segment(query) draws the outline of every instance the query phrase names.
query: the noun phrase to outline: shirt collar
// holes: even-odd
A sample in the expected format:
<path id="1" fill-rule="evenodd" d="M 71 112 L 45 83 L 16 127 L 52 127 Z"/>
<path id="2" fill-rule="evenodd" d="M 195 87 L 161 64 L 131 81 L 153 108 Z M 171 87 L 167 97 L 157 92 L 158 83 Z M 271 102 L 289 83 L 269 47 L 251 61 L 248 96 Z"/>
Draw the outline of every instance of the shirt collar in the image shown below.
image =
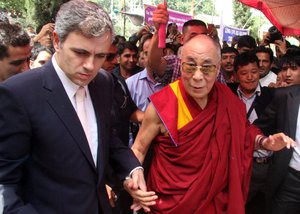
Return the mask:
<path id="1" fill-rule="evenodd" d="M 62 83 L 65 90 L 69 98 L 75 97 L 74 96 L 80 86 L 74 83 L 68 78 L 64 72 L 59 66 L 56 60 L 56 52 L 52 57 L 52 63 L 57 74 Z M 87 88 L 87 86 L 84 86 L 85 90 L 88 91 Z"/>
<path id="2" fill-rule="evenodd" d="M 251 99 L 252 97 L 257 95 L 258 96 L 262 95 L 261 94 L 261 87 L 259 83 L 258 85 L 254 92 L 253 93 L 248 99 Z M 237 92 L 240 97 L 246 97 L 242 91 L 240 90 L 240 86 L 238 86 Z"/>

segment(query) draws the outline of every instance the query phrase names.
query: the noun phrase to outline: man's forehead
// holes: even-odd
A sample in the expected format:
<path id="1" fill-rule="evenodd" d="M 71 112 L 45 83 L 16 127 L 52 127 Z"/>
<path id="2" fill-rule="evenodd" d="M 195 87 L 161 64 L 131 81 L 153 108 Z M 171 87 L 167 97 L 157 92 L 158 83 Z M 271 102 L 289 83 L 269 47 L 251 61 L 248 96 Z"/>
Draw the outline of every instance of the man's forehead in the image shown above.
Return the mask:
<path id="1" fill-rule="evenodd" d="M 228 53 L 223 53 L 220 55 L 225 56 L 234 56 L 238 55 L 234 52 L 226 52 Z"/>
<path id="2" fill-rule="evenodd" d="M 122 55 L 134 55 L 138 53 L 134 50 L 131 50 L 126 48 L 123 52 Z"/>
<path id="3" fill-rule="evenodd" d="M 14 59 L 21 58 L 28 58 L 26 57 L 31 56 L 31 51 L 32 47 L 29 45 L 25 45 L 27 46 L 18 46 L 14 47 L 12 46 L 8 46 L 8 55 L 9 57 Z"/>

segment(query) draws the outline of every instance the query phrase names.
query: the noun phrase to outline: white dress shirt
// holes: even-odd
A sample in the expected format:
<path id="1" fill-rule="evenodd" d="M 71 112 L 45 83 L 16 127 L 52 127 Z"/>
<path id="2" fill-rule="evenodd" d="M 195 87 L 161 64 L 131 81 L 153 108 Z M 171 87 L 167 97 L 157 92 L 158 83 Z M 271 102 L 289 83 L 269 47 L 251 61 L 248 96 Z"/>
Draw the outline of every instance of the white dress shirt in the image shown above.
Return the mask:
<path id="1" fill-rule="evenodd" d="M 297 122 L 296 131 L 296 140 L 295 138 L 296 143 L 296 147 L 294 147 L 294 149 L 292 157 L 290 161 L 289 166 L 298 171 L 300 171 L 300 106 L 299 106 Z"/>
<path id="2" fill-rule="evenodd" d="M 97 158 L 98 142 L 98 138 L 97 123 L 94 109 L 90 95 L 89 91 L 87 86 L 84 86 L 84 87 L 86 91 L 86 98 L 84 101 L 85 108 L 86 110 L 87 122 L 88 122 L 91 139 L 91 141 L 89 144 L 91 152 L 95 165 L 96 167 L 97 163 Z M 76 108 L 75 95 L 77 91 L 80 86 L 75 84 L 70 80 L 59 66 L 55 58 L 55 53 L 52 58 L 52 62 L 55 70 L 58 76 L 61 81 L 64 88 L 75 110 L 76 112 L 77 110 Z"/>
<path id="3" fill-rule="evenodd" d="M 270 83 L 276 83 L 277 79 L 277 75 L 271 71 L 269 71 L 269 73 L 265 76 L 259 80 L 261 86 L 264 87 L 268 87 Z"/>

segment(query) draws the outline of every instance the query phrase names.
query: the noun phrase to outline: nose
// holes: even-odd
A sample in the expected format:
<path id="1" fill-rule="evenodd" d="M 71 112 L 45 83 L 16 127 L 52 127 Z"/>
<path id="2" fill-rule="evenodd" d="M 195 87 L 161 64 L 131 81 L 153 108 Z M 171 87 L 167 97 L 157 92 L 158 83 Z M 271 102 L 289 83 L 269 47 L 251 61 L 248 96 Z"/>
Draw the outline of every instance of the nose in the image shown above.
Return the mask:
<path id="1" fill-rule="evenodd" d="M 203 79 L 203 75 L 202 70 L 201 72 L 199 68 L 197 68 L 197 71 L 193 74 L 193 78 L 194 80 L 198 80 L 198 81 Z"/>
<path id="2" fill-rule="evenodd" d="M 86 59 L 83 65 L 84 69 L 85 69 L 89 71 L 93 71 L 94 69 L 94 58 L 93 57 L 90 57 L 86 58 Z"/>
<path id="3" fill-rule="evenodd" d="M 285 76 L 291 76 L 291 69 L 289 68 L 287 69 L 285 74 L 287 75 Z"/>
<path id="4" fill-rule="evenodd" d="M 262 67 L 263 65 L 262 61 L 259 61 L 259 67 Z"/>

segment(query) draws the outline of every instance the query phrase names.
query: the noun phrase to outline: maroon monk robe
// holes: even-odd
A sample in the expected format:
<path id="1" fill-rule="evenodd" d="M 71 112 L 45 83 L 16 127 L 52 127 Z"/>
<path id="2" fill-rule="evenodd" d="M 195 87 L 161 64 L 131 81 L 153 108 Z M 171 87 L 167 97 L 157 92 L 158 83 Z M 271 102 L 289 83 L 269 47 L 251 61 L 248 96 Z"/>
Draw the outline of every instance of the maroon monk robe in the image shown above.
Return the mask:
<path id="1" fill-rule="evenodd" d="M 181 92 L 183 99 L 193 118 L 189 123 L 175 132 L 177 124 L 176 118 L 178 109 L 176 96 L 170 86 L 151 96 L 150 98 L 159 115 L 169 132 L 170 136 L 159 136 L 155 139 L 154 146 L 154 154 L 148 178 L 148 189 L 156 192 L 158 196 L 157 204 L 151 208 L 151 213 L 176 214 L 244 214 L 244 206 L 248 191 L 251 172 L 252 160 L 255 138 L 261 132 L 249 123 L 246 117 L 246 112 L 245 105 L 224 85 L 217 83 L 216 82 L 209 96 L 209 101 L 206 107 L 202 110 L 190 96 L 185 93 L 181 80 L 178 81 L 179 93 Z"/>

